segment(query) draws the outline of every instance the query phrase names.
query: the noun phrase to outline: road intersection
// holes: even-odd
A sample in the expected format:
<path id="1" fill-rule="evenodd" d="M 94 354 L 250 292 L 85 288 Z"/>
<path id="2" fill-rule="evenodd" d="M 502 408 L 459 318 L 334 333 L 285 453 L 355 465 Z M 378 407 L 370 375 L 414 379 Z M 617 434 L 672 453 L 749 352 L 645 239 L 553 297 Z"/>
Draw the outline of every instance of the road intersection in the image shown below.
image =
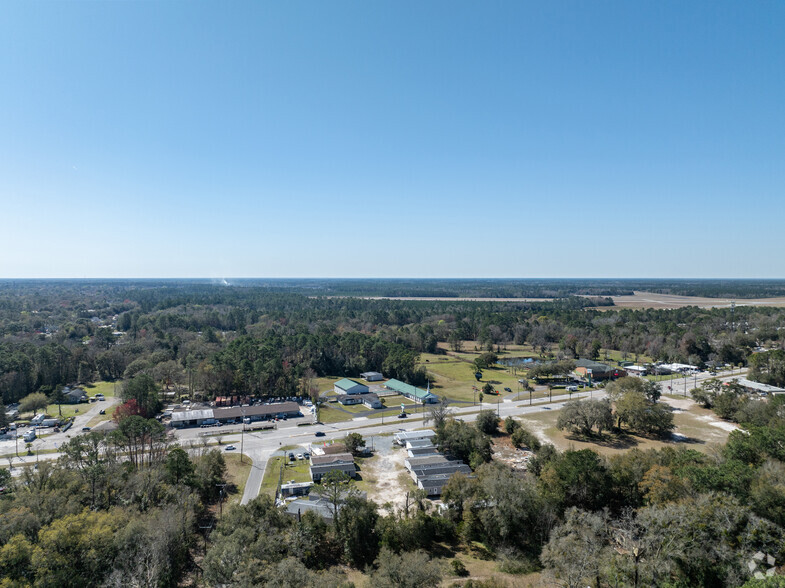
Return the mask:
<path id="1" fill-rule="evenodd" d="M 246 504 L 259 494 L 266 466 L 270 457 L 283 446 L 296 445 L 305 447 L 312 443 L 327 442 L 342 438 L 351 432 L 356 431 L 367 437 L 390 434 L 401 431 L 420 429 L 428 425 L 424 420 L 428 415 L 427 409 L 424 414 L 420 412 L 411 413 L 404 419 L 385 417 L 376 418 L 361 416 L 348 421 L 329 424 L 311 424 L 309 417 L 279 421 L 274 429 L 242 431 L 243 425 L 226 425 L 216 429 L 191 428 L 175 430 L 174 434 L 178 442 L 189 451 L 196 452 L 213 445 L 218 440 L 226 444 L 230 443 L 242 449 L 243 455 L 251 460 L 252 465 L 241 503 Z M 522 395 L 513 394 L 496 402 L 465 406 L 454 406 L 450 408 L 451 416 L 470 422 L 474 421 L 480 410 L 496 410 L 501 418 L 561 409 L 567 401 L 583 398 L 606 398 L 604 390 L 587 388 L 568 394 L 553 395 L 550 401 L 546 398 L 531 399 L 527 396 L 518 400 L 511 399 Z M 660 381 L 663 394 L 682 395 L 687 396 L 692 388 L 711 378 L 718 378 L 725 381 L 745 375 L 738 372 L 714 374 L 706 372 L 682 378 Z M 54 450 L 71 436 L 60 433 L 36 442 L 35 450 Z M 97 414 L 101 406 L 93 406 L 84 415 L 79 415 L 70 432 L 81 435 L 81 427 Z M 0 442 L 0 455 L 7 455 L 14 452 L 14 441 Z M 55 459 L 62 454 L 54 453 L 41 454 L 39 459 Z M 29 462 L 33 458 L 27 456 L 17 459 L 22 462 Z M 108 409 L 113 402 L 99 403 Z M 317 431 L 323 432 L 325 436 L 315 437 Z"/>

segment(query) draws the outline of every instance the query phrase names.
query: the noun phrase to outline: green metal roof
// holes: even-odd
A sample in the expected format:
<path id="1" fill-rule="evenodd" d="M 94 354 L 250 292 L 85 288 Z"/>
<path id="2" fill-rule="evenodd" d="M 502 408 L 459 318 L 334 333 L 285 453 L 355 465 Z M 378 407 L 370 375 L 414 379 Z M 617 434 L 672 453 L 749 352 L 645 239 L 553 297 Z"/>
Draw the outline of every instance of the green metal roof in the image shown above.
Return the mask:
<path id="1" fill-rule="evenodd" d="M 343 379 L 336 381 L 334 385 L 335 386 L 343 390 L 347 390 L 352 388 L 356 386 L 361 386 L 366 387 L 365 385 L 350 379 L 344 378 Z"/>
<path id="2" fill-rule="evenodd" d="M 422 400 L 434 396 L 433 394 L 427 391 L 394 379 L 390 379 L 384 384 L 387 388 L 395 391 L 401 394 L 412 396 L 419 400 Z"/>

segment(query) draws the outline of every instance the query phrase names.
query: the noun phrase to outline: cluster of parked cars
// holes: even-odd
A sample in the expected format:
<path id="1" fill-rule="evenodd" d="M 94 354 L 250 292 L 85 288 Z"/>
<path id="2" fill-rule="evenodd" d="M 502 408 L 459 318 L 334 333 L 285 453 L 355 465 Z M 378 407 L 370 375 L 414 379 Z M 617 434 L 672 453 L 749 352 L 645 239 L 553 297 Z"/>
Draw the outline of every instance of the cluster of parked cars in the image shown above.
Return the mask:
<path id="1" fill-rule="evenodd" d="M 301 460 L 310 458 L 310 453 L 307 451 L 304 452 L 295 454 L 296 453 L 290 452 L 288 454 L 288 459 L 291 461 Z"/>

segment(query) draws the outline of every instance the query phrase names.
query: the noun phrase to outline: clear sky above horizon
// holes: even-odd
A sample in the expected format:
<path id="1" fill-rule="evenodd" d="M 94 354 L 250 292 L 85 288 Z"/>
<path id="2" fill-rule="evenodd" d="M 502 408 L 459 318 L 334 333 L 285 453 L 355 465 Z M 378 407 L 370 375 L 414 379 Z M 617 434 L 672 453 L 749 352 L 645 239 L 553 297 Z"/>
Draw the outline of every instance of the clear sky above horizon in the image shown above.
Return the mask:
<path id="1" fill-rule="evenodd" d="M 0 17 L 0 277 L 785 277 L 783 242 L 785 198 L 785 3 L 772 1 L 447 2 L 3 2 Z"/>

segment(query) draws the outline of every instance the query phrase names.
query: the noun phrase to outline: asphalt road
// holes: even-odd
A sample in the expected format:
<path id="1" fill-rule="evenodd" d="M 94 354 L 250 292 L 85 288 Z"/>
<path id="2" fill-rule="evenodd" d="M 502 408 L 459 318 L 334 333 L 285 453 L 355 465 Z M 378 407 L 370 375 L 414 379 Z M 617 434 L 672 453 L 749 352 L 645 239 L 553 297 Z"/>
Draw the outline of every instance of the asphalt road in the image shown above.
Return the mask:
<path id="1" fill-rule="evenodd" d="M 79 404 L 80 413 L 76 414 L 73 426 L 67 432 L 53 433 L 53 428 L 42 429 L 47 432 L 44 437 L 40 437 L 33 441 L 33 451 L 44 451 L 55 450 L 74 436 L 82 434 L 82 428 L 86 426 L 92 418 L 99 415 L 100 410 L 105 409 L 108 413 L 110 408 L 119 403 L 120 399 L 111 397 L 102 402 Z M 35 461 L 36 457 L 27 456 L 23 439 L 19 438 L 18 443 L 13 440 L 0 441 L 0 455 L 15 454 L 18 448 L 20 458 L 15 458 L 13 463 Z M 50 455 L 58 458 L 59 454 L 46 454 L 38 456 L 39 459 L 51 459 Z M 20 436 L 31 430 L 27 426 L 16 431 Z"/>
<path id="2" fill-rule="evenodd" d="M 233 444 L 254 462 L 241 501 L 244 505 L 259 494 L 265 469 L 270 456 L 282 446 L 295 445 L 305 448 L 311 443 L 336 440 L 345 437 L 349 432 L 356 431 L 366 437 L 422 428 L 426 425 L 423 421 L 422 407 L 418 407 L 416 413 L 410 413 L 407 419 L 358 417 L 353 420 L 332 424 L 297 426 L 301 423 L 311 422 L 310 415 L 277 423 L 278 427 L 274 430 L 241 432 L 241 425 L 232 425 L 205 429 L 192 428 L 175 431 L 175 436 L 184 447 L 197 452 L 205 440 L 212 443 L 220 437 L 224 445 Z M 518 401 L 507 398 L 494 398 L 495 402 L 485 402 L 481 405 L 453 407 L 450 414 L 467 422 L 473 422 L 481 409 L 497 409 L 501 418 L 561 409 L 569 399 L 587 398 L 605 398 L 605 391 L 588 389 L 571 394 L 554 395 L 551 403 L 546 399 L 536 399 L 530 406 L 528 396 Z M 685 393 L 706 380 L 717 377 L 727 380 L 745 375 L 737 371 L 733 373 L 711 374 L 707 372 L 685 378 L 660 381 L 663 393 L 678 395 Z M 54 449 L 69 437 L 70 433 L 81 434 L 81 428 L 103 407 L 107 408 L 113 404 L 108 398 L 107 402 L 93 404 L 88 411 L 77 416 L 76 423 L 67 434 L 57 434 L 35 443 L 35 449 Z M 14 441 L 0 442 L 0 455 L 12 453 L 14 449 Z M 41 454 L 39 459 L 56 459 L 60 453 Z M 25 456 L 21 450 L 19 461 L 31 461 L 37 458 Z M 324 437 L 315 437 L 317 430 L 325 433 Z"/>

